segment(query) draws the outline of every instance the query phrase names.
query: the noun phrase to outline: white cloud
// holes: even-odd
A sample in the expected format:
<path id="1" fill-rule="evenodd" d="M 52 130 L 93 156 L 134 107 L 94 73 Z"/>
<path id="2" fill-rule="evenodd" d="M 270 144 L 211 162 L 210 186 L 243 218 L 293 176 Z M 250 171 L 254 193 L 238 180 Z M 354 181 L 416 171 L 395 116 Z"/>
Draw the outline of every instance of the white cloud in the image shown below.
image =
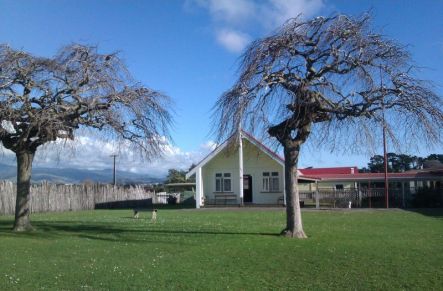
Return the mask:
<path id="1" fill-rule="evenodd" d="M 213 141 L 209 141 L 201 145 L 201 148 L 206 150 L 208 151 L 212 151 L 217 147 L 217 143 L 216 143 Z"/>
<path id="2" fill-rule="evenodd" d="M 118 154 L 117 160 L 117 169 L 120 171 L 126 171 L 141 174 L 148 174 L 155 177 L 164 177 L 167 173 L 167 169 L 174 168 L 187 170 L 192 163 L 197 163 L 215 148 L 215 143 L 211 141 L 204 143 L 195 151 L 184 151 L 180 148 L 171 144 L 165 140 L 164 149 L 164 155 L 150 161 L 141 158 L 137 153 L 133 151 L 128 143 L 120 144 L 98 140 L 92 137 L 83 135 L 84 136 L 77 136 L 75 141 L 60 142 L 46 145 L 38 150 L 34 162 L 34 166 L 40 167 L 59 168 L 70 168 L 92 170 L 96 170 L 109 169 L 113 167 L 113 161 L 110 155 L 116 153 Z M 0 144 L 0 163 L 15 164 L 15 156 L 11 151 L 4 149 Z"/>
<path id="3" fill-rule="evenodd" d="M 253 17 L 254 17 L 255 13 L 256 6 L 253 1 L 247 0 L 202 0 L 197 0 L 196 3 L 200 6 L 206 8 L 210 13 L 213 18 L 217 21 L 221 21 L 226 22 L 232 24 L 238 24 L 248 20 Z"/>
<path id="4" fill-rule="evenodd" d="M 263 24 L 267 26 L 268 29 L 273 29 L 281 25 L 289 19 L 296 17 L 300 15 L 305 18 L 313 16 L 321 10 L 325 5 L 323 0 L 269 0 L 267 4 L 263 5 L 260 10 L 261 17 L 260 18 L 264 20 Z"/>
<path id="5" fill-rule="evenodd" d="M 231 52 L 238 53 L 242 51 L 250 40 L 251 31 L 247 31 L 248 29 L 261 29 L 261 33 L 267 33 L 281 25 L 288 19 L 302 15 L 302 17 L 309 17 L 313 16 L 326 6 L 323 0 L 265 0 L 261 1 L 245 0 L 188 0 L 185 5 L 187 7 L 194 5 L 201 7 L 207 10 L 212 19 L 215 35 L 218 42 Z"/>
<path id="6" fill-rule="evenodd" d="M 250 37 L 246 34 L 232 30 L 224 29 L 223 30 L 217 31 L 216 37 L 218 42 L 224 46 L 227 49 L 232 52 L 237 53 L 241 52 L 247 46 L 250 41 Z"/>
<path id="7" fill-rule="evenodd" d="M 11 151 L 6 149 L 0 143 L 0 163 L 5 162 L 11 161 L 10 160 L 15 158 L 15 154 Z"/>

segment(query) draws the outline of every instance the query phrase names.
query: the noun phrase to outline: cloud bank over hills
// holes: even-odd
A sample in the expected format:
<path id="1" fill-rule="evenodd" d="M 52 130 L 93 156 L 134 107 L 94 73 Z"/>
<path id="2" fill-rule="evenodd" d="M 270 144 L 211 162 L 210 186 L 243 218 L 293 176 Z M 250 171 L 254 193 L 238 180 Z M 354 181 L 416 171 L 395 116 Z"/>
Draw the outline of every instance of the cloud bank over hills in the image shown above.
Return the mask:
<path id="1" fill-rule="evenodd" d="M 56 168 L 34 167 L 32 174 L 32 183 L 38 183 L 43 181 L 47 181 L 52 183 L 69 184 L 77 184 L 87 182 L 112 183 L 113 177 L 113 169 L 93 170 L 66 168 Z M 117 184 L 146 184 L 163 182 L 165 179 L 146 174 L 139 174 L 122 171 L 117 171 Z M 15 182 L 16 180 L 16 166 L 3 164 L 0 163 L 0 180 L 9 180 Z"/>
<path id="2" fill-rule="evenodd" d="M 86 179 L 103 182 L 108 182 L 112 180 L 113 159 L 111 154 L 117 154 L 116 165 L 117 170 L 121 177 L 130 181 L 137 180 L 156 181 L 163 180 L 170 168 L 186 170 L 194 163 L 198 162 L 211 151 L 215 148 L 216 144 L 211 141 L 201 145 L 196 151 L 185 151 L 180 148 L 165 141 L 164 146 L 164 156 L 154 157 L 150 160 L 144 159 L 126 143 L 120 144 L 100 140 L 88 135 L 80 135 L 73 141 L 61 141 L 43 146 L 37 152 L 33 166 L 33 180 L 44 180 L 43 177 L 47 177 L 50 181 L 60 180 L 60 182 L 72 183 L 72 181 L 81 182 Z M 16 162 L 14 153 L 0 146 L 0 179 L 10 179 L 11 175 L 15 178 Z"/>

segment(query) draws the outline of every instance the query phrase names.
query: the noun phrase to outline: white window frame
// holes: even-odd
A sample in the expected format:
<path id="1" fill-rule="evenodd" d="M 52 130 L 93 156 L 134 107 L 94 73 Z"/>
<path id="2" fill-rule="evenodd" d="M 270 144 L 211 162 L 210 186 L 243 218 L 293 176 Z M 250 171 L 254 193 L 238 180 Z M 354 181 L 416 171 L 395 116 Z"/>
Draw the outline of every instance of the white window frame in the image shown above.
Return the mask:
<path id="1" fill-rule="evenodd" d="M 263 172 L 262 175 L 262 192 L 280 192 L 280 174 L 281 173 L 277 172 L 267 171 L 269 172 Z"/>
<path id="2" fill-rule="evenodd" d="M 215 173 L 215 192 L 219 193 L 223 193 L 232 192 L 232 174 L 229 172 L 217 172 L 219 173 Z M 228 182 L 229 180 L 229 189 L 225 189 L 227 185 L 224 183 Z M 217 189 L 217 182 L 219 182 L 219 189 Z"/>

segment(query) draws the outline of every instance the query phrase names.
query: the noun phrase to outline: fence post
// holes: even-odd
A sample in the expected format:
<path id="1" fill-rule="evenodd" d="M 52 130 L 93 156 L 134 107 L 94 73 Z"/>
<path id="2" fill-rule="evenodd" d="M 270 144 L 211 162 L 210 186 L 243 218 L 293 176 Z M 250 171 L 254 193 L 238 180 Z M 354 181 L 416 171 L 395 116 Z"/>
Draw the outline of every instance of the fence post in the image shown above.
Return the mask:
<path id="1" fill-rule="evenodd" d="M 360 189 L 358 188 L 354 190 L 355 192 L 355 206 L 353 207 L 361 207 L 362 201 L 362 197 L 360 196 L 362 196 L 360 192 Z"/>
<path id="2" fill-rule="evenodd" d="M 151 192 L 146 196 L 143 189 L 131 187 L 127 189 L 121 188 L 113 188 L 112 186 L 95 184 L 89 185 L 56 185 L 45 182 L 38 184 L 32 185 L 30 189 L 31 193 L 31 212 L 47 212 L 94 209 L 95 203 L 101 203 L 132 200 L 142 200 L 148 198 L 156 198 Z M 8 181 L 0 181 L 0 215 L 9 215 L 14 214 L 15 210 L 16 184 Z M 143 191 L 142 195 L 139 191 Z"/>
<path id="3" fill-rule="evenodd" d="M 402 208 L 406 208 L 405 199 L 405 183 L 403 182 L 401 182 L 402 199 Z"/>
<path id="4" fill-rule="evenodd" d="M 320 201 L 319 192 L 317 188 L 315 192 L 315 196 L 316 208 L 319 209 L 320 207 Z"/>

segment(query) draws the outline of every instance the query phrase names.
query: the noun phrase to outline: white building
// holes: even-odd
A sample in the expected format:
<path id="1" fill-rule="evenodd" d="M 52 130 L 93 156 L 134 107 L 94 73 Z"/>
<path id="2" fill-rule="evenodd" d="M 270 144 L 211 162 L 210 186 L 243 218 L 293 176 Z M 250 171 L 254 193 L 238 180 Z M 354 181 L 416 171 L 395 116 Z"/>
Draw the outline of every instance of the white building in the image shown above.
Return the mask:
<path id="1" fill-rule="evenodd" d="M 229 143 L 225 141 L 187 173 L 186 178 L 196 174 L 196 207 L 199 208 L 206 204 L 235 204 L 239 205 L 248 204 L 285 204 L 285 197 L 284 160 L 278 155 L 249 134 L 243 131 L 240 133 L 241 139 L 237 138 L 237 145 L 234 147 L 228 147 Z M 315 181 L 315 179 L 300 175 L 299 180 Z"/>

